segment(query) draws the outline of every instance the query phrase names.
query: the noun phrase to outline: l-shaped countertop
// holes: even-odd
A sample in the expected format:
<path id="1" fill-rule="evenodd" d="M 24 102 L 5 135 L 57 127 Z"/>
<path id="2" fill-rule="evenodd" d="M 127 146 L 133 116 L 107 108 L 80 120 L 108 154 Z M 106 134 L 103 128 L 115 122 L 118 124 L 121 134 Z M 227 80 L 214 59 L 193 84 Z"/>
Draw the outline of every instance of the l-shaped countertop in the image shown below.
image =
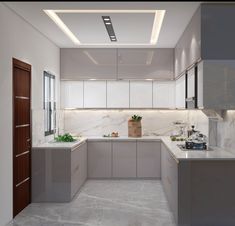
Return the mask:
<path id="1" fill-rule="evenodd" d="M 209 147 L 213 150 L 203 151 L 182 151 L 177 145 L 177 144 L 181 144 L 184 142 L 180 142 L 172 141 L 171 140 L 169 136 L 145 136 L 138 138 L 134 138 L 125 136 L 117 137 L 107 137 L 92 136 L 88 137 L 80 137 L 79 136 L 78 141 L 68 143 L 64 142 L 55 142 L 53 141 L 41 144 L 37 146 L 32 147 L 38 149 L 43 149 L 47 148 L 52 149 L 68 149 L 72 150 L 81 144 L 87 141 L 156 141 L 163 142 L 166 146 L 174 158 L 179 161 L 188 160 L 235 160 L 235 154 L 234 154 L 223 148 L 217 147 Z"/>

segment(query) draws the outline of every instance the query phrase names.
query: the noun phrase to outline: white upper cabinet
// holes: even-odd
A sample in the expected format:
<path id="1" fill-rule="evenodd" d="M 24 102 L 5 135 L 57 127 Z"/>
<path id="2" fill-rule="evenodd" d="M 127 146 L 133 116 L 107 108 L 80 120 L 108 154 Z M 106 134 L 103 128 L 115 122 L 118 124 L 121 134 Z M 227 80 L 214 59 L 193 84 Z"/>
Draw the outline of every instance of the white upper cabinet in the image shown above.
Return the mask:
<path id="1" fill-rule="evenodd" d="M 107 108 L 129 108 L 129 81 L 107 81 Z"/>
<path id="2" fill-rule="evenodd" d="M 103 49 L 105 48 L 62 48 L 60 51 L 61 73 L 61 79 L 79 80 L 86 79 L 116 79 L 117 71 L 117 49 L 109 48 Z"/>
<path id="3" fill-rule="evenodd" d="M 153 108 L 175 108 L 175 82 L 173 81 L 159 82 L 161 81 L 154 81 L 153 84 Z"/>
<path id="4" fill-rule="evenodd" d="M 153 92 L 152 94 L 153 89 L 152 85 L 153 85 L 152 81 L 130 81 L 130 108 L 152 108 L 153 105 L 152 100 Z"/>
<path id="5" fill-rule="evenodd" d="M 176 98 L 175 100 L 176 108 L 184 109 L 185 107 L 185 75 L 182 76 L 175 81 L 175 98 Z"/>
<path id="6" fill-rule="evenodd" d="M 140 48 L 126 48 L 124 49 L 118 49 L 118 72 L 117 77 L 121 79 L 168 79 L 174 77 L 174 71 L 173 67 L 174 59 L 174 48 L 154 48 L 150 49 Z"/>
<path id="7" fill-rule="evenodd" d="M 84 108 L 106 108 L 106 81 L 84 81 Z"/>
<path id="8" fill-rule="evenodd" d="M 61 81 L 61 107 L 64 108 L 83 108 L 83 81 Z"/>
<path id="9" fill-rule="evenodd" d="M 198 78 L 197 77 L 198 81 L 198 84 L 197 89 L 198 87 L 197 94 L 198 94 L 197 99 L 197 104 L 198 108 L 203 108 L 203 62 L 202 60 L 199 64 L 198 62 L 197 68 L 198 66 L 198 76 L 197 74 Z"/>
<path id="10" fill-rule="evenodd" d="M 192 68 L 189 70 L 188 69 L 187 76 L 187 98 L 190 98 L 195 97 L 195 69 L 194 67 Z"/>

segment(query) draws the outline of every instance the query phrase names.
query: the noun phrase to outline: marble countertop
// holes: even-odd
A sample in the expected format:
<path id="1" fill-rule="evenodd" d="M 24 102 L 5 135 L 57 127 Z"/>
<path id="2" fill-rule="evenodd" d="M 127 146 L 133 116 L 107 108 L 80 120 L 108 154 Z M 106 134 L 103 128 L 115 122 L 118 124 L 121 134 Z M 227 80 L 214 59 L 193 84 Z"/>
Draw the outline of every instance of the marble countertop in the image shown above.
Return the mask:
<path id="1" fill-rule="evenodd" d="M 44 143 L 38 145 L 33 147 L 33 148 L 42 149 L 48 148 L 49 149 L 72 149 L 78 146 L 82 143 L 88 139 L 84 137 L 80 137 L 76 140 L 78 141 L 70 142 L 57 142 L 52 140 L 52 141 Z"/>
<path id="2" fill-rule="evenodd" d="M 216 147 L 210 147 L 211 150 L 205 151 L 183 151 L 176 145 L 178 144 L 182 144 L 185 142 L 181 142 L 171 141 L 172 140 L 168 137 L 161 137 L 162 142 L 164 143 L 171 153 L 175 159 L 180 161 L 183 160 L 235 160 L 235 154 L 232 153 L 222 148 Z"/>
<path id="3" fill-rule="evenodd" d="M 169 136 L 145 136 L 137 138 L 125 136 L 117 137 L 109 137 L 95 136 L 92 136 L 88 137 L 78 137 L 78 140 L 74 142 L 68 142 L 70 143 L 62 142 L 48 142 L 34 147 L 32 148 L 37 148 L 41 149 L 46 148 L 54 149 L 52 148 L 63 149 L 73 149 L 79 145 L 87 140 L 94 141 L 134 141 L 162 141 L 166 146 L 167 147 L 174 158 L 179 161 L 186 160 L 235 160 L 235 154 L 232 153 L 222 148 L 216 147 L 209 147 L 213 150 L 205 151 L 182 151 L 177 145 L 177 144 L 181 144 L 184 142 L 180 142 L 172 141 L 171 140 Z"/>
<path id="4" fill-rule="evenodd" d="M 129 141 L 127 140 L 133 141 L 138 140 L 142 141 L 140 140 L 156 141 L 161 141 L 161 137 L 159 136 L 150 136 L 134 137 L 123 136 L 117 137 L 111 137 L 95 136 L 91 136 L 86 138 L 89 140 L 94 141 L 104 140 L 103 141 L 113 140 L 111 141 L 117 140 L 119 141 L 124 140 Z"/>

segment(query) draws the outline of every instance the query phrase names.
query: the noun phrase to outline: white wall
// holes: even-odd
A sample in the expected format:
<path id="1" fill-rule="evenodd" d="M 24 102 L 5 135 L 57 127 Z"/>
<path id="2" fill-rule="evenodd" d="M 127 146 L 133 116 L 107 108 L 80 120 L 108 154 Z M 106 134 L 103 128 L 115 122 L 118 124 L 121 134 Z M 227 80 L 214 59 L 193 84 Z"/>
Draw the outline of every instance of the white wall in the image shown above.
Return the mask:
<path id="1" fill-rule="evenodd" d="M 0 135 L 0 142 L 1 146 L 0 155 L 0 226 L 4 225 L 12 219 L 12 57 L 13 57 L 26 62 L 32 65 L 32 108 L 33 112 L 32 117 L 34 130 L 33 131 L 33 144 L 44 141 L 43 128 L 44 127 L 36 128 L 37 125 L 43 124 L 43 103 L 42 99 L 43 83 L 43 71 L 48 70 L 57 76 L 57 85 L 59 82 L 59 48 L 57 47 L 51 42 L 8 8 L 2 3 L 0 3 Z"/>

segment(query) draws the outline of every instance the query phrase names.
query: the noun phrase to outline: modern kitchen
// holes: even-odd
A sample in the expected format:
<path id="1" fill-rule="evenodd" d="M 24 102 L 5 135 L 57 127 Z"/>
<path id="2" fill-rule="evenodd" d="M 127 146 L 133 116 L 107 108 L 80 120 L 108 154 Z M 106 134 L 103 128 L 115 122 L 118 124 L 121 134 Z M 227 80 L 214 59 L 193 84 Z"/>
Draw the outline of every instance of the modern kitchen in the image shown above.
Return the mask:
<path id="1" fill-rule="evenodd" d="M 142 1 L 131 2 L 111 1 L 11 2 L 0 2 L 0 74 L 1 142 L 0 175 L 1 187 L 0 200 L 0 226 L 196 226 L 235 226 L 235 184 L 234 180 L 235 164 L 235 63 L 234 39 L 235 2 L 170 2 L 158 1 L 146 2 Z"/>

